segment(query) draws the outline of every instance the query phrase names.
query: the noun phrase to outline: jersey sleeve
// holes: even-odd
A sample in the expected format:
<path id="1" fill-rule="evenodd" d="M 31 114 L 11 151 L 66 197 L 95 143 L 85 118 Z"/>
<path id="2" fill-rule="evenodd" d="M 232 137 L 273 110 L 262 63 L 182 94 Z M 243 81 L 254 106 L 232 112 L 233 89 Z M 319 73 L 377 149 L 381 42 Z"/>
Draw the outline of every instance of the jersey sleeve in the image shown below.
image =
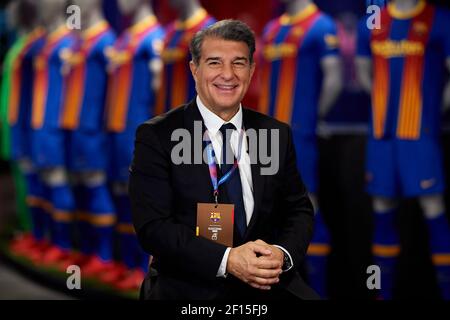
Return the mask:
<path id="1" fill-rule="evenodd" d="M 339 55 L 339 43 L 337 35 L 337 29 L 335 24 L 333 20 L 327 16 L 323 16 L 318 24 L 319 54 L 321 58 L 332 55 Z"/>
<path id="2" fill-rule="evenodd" d="M 94 53 L 96 58 L 104 64 L 108 64 L 109 60 L 106 54 L 107 48 L 109 48 L 113 47 L 116 40 L 116 35 L 112 32 L 108 32 L 107 34 L 102 37 L 98 44 L 96 44 Z"/>
<path id="3" fill-rule="evenodd" d="M 164 30 L 160 27 L 155 33 L 150 42 L 148 47 L 150 58 L 151 60 L 156 59 L 161 59 L 162 49 L 163 51 L 164 39 Z"/>
<path id="4" fill-rule="evenodd" d="M 360 21 L 358 27 L 356 50 L 357 50 L 356 55 L 362 57 L 371 57 L 370 40 L 370 31 L 366 24 L 366 17 L 363 17 Z"/>

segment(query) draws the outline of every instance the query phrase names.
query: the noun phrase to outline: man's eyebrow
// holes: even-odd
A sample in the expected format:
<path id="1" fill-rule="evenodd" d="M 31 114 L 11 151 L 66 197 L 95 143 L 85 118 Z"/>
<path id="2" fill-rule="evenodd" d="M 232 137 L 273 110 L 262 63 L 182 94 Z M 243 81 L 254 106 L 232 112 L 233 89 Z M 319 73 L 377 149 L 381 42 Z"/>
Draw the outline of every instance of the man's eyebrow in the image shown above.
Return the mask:
<path id="1" fill-rule="evenodd" d="M 248 58 L 244 56 L 245 57 L 237 57 L 233 59 L 233 61 L 242 60 L 248 61 Z"/>
<path id="2" fill-rule="evenodd" d="M 212 61 L 217 61 L 222 60 L 218 57 L 210 57 L 206 59 L 205 62 Z"/>
<path id="3" fill-rule="evenodd" d="M 207 58 L 206 58 L 205 62 L 214 61 L 219 61 L 222 59 L 219 57 L 209 57 Z M 240 60 L 248 61 L 248 58 L 244 56 L 240 57 L 236 57 L 232 60 L 235 61 L 242 61 Z"/>

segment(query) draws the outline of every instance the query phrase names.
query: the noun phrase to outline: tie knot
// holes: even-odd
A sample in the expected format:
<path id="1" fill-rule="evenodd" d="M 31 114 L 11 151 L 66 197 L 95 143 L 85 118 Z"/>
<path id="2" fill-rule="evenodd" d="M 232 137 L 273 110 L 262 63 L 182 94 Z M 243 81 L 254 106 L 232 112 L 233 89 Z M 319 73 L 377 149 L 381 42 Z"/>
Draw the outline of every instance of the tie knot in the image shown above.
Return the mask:
<path id="1" fill-rule="evenodd" d="M 231 136 L 232 131 L 236 129 L 236 127 L 231 123 L 224 123 L 219 130 L 221 133 L 224 140 L 225 142 L 227 131 L 231 131 L 227 133 Z"/>

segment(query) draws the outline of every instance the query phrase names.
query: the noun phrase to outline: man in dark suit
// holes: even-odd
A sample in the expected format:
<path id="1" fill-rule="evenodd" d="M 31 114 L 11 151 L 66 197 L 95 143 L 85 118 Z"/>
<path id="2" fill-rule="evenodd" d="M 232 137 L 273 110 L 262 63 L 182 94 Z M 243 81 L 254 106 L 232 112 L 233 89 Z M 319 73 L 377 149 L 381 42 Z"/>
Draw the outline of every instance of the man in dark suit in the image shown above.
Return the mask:
<path id="1" fill-rule="evenodd" d="M 129 189 L 134 224 L 141 246 L 155 258 L 141 291 L 144 299 L 314 299 L 318 296 L 302 280 L 298 271 L 306 252 L 313 230 L 313 209 L 297 169 L 291 130 L 287 125 L 259 113 L 241 107 L 241 101 L 247 90 L 255 67 L 253 60 L 255 41 L 253 33 L 244 23 L 233 20 L 223 20 L 195 34 L 190 46 L 192 60 L 190 64 L 198 95 L 196 99 L 187 104 L 146 122 L 137 129 L 134 158 L 131 170 Z M 233 248 L 196 235 L 197 203 L 215 203 L 234 204 Z M 253 150 L 255 145 L 263 148 L 269 145 L 270 165 Z M 176 140 L 185 133 L 188 137 L 184 142 L 188 148 L 179 153 L 186 162 L 176 158 L 179 144 Z M 213 160 L 196 162 L 203 149 L 213 147 Z M 215 170 L 223 182 L 215 189 L 212 176 Z M 205 143 L 202 138 L 205 131 L 211 141 Z"/>

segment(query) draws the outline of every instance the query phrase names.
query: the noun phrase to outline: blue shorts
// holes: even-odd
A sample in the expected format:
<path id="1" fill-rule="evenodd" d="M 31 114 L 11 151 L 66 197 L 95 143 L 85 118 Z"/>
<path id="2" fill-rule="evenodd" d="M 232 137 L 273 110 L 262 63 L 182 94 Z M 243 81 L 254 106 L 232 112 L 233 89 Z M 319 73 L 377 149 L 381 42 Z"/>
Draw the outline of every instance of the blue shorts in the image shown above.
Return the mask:
<path id="1" fill-rule="evenodd" d="M 293 138 L 296 152 L 297 162 L 297 166 L 301 175 L 303 181 L 309 193 L 318 193 L 318 151 L 317 140 L 315 136 L 297 136 Z"/>
<path id="2" fill-rule="evenodd" d="M 10 128 L 11 152 L 11 158 L 14 160 L 18 160 L 31 157 L 31 129 L 19 125 L 15 125 Z"/>
<path id="3" fill-rule="evenodd" d="M 107 170 L 107 151 L 108 153 L 107 144 L 108 142 L 107 135 L 104 131 L 92 130 L 77 130 L 73 131 L 69 131 L 67 135 L 68 139 L 68 149 L 69 154 L 68 161 L 68 169 L 75 172 L 80 171 L 94 170 L 105 171 Z"/>
<path id="4" fill-rule="evenodd" d="M 110 161 L 109 166 L 108 175 L 111 181 L 122 182 L 127 182 L 129 178 L 129 168 L 131 164 L 134 150 L 135 130 L 130 130 L 128 129 L 123 132 L 119 133 L 109 133 L 109 141 L 108 145 L 109 149 L 109 155 Z"/>
<path id="5" fill-rule="evenodd" d="M 64 130 L 56 128 L 43 128 L 45 129 L 35 130 L 32 133 L 32 162 L 38 169 L 42 169 L 60 166 L 66 166 L 67 153 L 66 142 L 66 133 Z"/>
<path id="6" fill-rule="evenodd" d="M 366 161 L 366 172 L 367 192 L 372 195 L 377 196 L 382 196 L 390 198 L 403 197 L 412 197 L 429 194 L 436 194 L 443 193 L 445 188 L 444 181 L 443 159 L 440 144 L 438 139 L 424 138 L 420 140 L 400 140 L 396 139 L 384 140 L 369 139 L 367 146 Z"/>

